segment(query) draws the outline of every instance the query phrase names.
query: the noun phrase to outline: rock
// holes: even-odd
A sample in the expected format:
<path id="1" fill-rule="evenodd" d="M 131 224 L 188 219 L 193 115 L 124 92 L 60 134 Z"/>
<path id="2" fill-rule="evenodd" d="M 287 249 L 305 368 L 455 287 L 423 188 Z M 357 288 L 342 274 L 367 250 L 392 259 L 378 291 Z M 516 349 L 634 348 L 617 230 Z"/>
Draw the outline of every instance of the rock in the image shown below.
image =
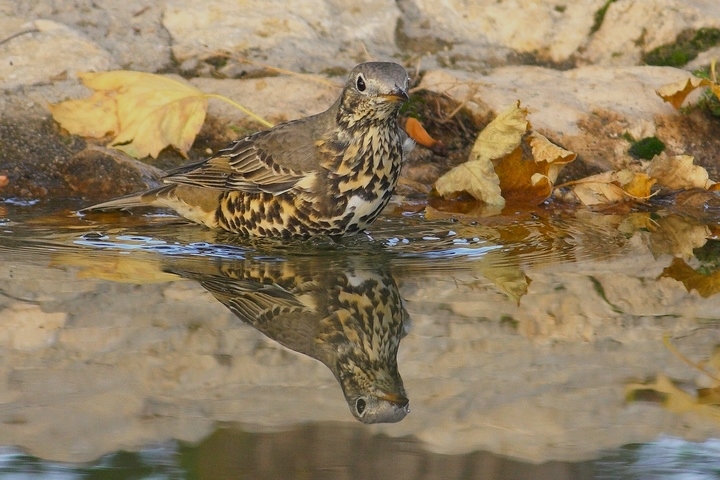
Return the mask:
<path id="1" fill-rule="evenodd" d="M 400 12 L 393 0 L 376 0 L 357 3 L 350 9 L 338 0 L 273 1 L 253 0 L 242 2 L 174 0 L 167 3 L 163 16 L 163 24 L 172 37 L 174 57 L 181 63 L 193 58 L 220 57 L 220 63 L 237 63 L 247 59 L 276 67 L 302 72 L 315 72 L 337 68 L 348 70 L 361 58 L 365 57 L 365 48 L 372 59 L 387 57 L 397 52 L 394 43 L 394 31 Z M 248 69 L 258 68 L 249 64 Z"/>
<path id="2" fill-rule="evenodd" d="M 505 64 L 518 54 L 534 57 L 536 61 L 555 64 L 570 62 L 587 41 L 587 36 L 593 24 L 594 13 L 604 5 L 604 0 L 576 3 L 559 1 L 545 2 L 499 2 L 495 0 L 485 0 L 468 3 L 460 0 L 440 2 L 429 0 L 405 0 L 398 2 L 403 10 L 402 32 L 405 38 L 404 47 L 420 54 L 430 53 L 435 56 L 439 65 L 454 68 L 462 67 L 474 69 Z"/>
<path id="3" fill-rule="evenodd" d="M 593 171 L 621 168 L 637 161 L 627 153 L 631 144 L 626 138 L 626 134 L 638 139 L 656 135 L 670 148 L 670 154 L 687 154 L 696 156 L 697 163 L 712 168 L 720 150 L 720 138 L 717 134 L 716 124 L 701 113 L 689 116 L 681 114 L 658 97 L 655 91 L 660 86 L 687 78 L 689 74 L 683 70 L 667 67 L 625 67 L 619 68 L 583 67 L 567 71 L 560 71 L 537 67 L 517 66 L 496 69 L 482 76 L 461 72 L 442 70 L 427 72 L 419 87 L 448 94 L 456 100 L 463 103 L 479 117 L 486 117 L 489 111 L 497 114 L 518 100 L 531 111 L 529 118 L 533 128 L 564 147 L 579 154 L 578 159 L 569 168 Z M 702 142 L 703 147 L 698 149 L 698 142 Z"/>
<path id="4" fill-rule="evenodd" d="M 125 0 L 121 2 L 110 0 L 96 0 L 91 2 L 82 0 L 72 0 L 52 2 L 19 2 L 12 0 L 0 0 L 0 11 L 9 16 L 15 16 L 29 19 L 46 19 L 63 24 L 82 33 L 85 37 L 110 54 L 115 66 L 139 71 L 158 71 L 171 65 L 170 37 L 161 24 L 161 18 L 164 8 L 163 4 L 138 0 Z"/>
<path id="5" fill-rule="evenodd" d="M 0 44 L 0 88 L 7 89 L 23 85 L 30 85 L 73 76 L 76 71 L 101 71 L 118 67 L 109 53 L 67 26 L 48 20 L 39 20 L 28 22 L 19 18 L 0 18 L 0 31 L 9 33 L 16 36 Z"/>
<path id="6" fill-rule="evenodd" d="M 619 0 L 609 4 L 601 25 L 592 36 L 585 52 L 581 54 L 581 63 L 608 66 L 643 64 L 642 55 L 662 45 L 673 43 L 684 30 L 708 27 L 720 28 L 720 3 L 701 0 L 680 1 L 676 0 L 651 0 L 640 2 L 628 0 Z"/>

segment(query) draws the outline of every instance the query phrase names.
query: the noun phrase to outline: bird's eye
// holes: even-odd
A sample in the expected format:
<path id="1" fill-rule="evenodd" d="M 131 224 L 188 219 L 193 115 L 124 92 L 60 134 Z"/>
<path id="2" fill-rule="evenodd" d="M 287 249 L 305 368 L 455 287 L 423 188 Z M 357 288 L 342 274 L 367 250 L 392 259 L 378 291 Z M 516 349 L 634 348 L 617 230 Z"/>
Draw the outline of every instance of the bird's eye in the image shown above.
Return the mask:
<path id="1" fill-rule="evenodd" d="M 356 401 L 356 408 L 358 415 L 362 415 L 365 410 L 366 406 L 366 402 L 365 400 L 361 398 Z"/>
<path id="2" fill-rule="evenodd" d="M 356 85 L 358 91 L 362 92 L 366 90 L 366 86 L 365 81 L 362 75 L 357 76 Z"/>

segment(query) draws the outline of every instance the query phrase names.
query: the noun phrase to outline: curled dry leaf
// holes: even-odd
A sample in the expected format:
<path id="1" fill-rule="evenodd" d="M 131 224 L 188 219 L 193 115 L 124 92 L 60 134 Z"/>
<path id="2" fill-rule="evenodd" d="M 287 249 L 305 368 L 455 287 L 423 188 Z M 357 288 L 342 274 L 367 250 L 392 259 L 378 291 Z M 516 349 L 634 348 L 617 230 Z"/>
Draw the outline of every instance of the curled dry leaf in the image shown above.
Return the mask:
<path id="1" fill-rule="evenodd" d="M 651 197 L 651 188 L 656 180 L 644 173 L 625 170 L 610 171 L 591 176 L 572 182 L 571 194 L 578 200 L 586 206 L 616 203 L 631 200 L 643 200 Z"/>
<path id="2" fill-rule="evenodd" d="M 474 144 L 468 161 L 454 168 L 438 179 L 435 184 L 436 191 L 442 196 L 446 196 L 465 191 L 476 199 L 490 205 L 501 206 L 505 204 L 505 200 L 502 195 L 498 176 L 495 172 L 493 161 L 511 153 L 517 149 L 529 126 L 527 119 L 527 109 L 521 108 L 519 101 L 500 114 L 481 131 Z"/>
<path id="3" fill-rule="evenodd" d="M 417 119 L 411 117 L 406 120 L 405 129 L 409 137 L 419 144 L 427 148 L 433 148 L 438 144 L 438 140 L 431 137 L 422 125 Z"/>
<path id="4" fill-rule="evenodd" d="M 710 189 L 716 182 L 710 180 L 707 170 L 700 166 L 693 164 L 694 160 L 692 156 L 686 155 L 668 156 L 663 154 L 655 157 L 648 166 L 647 171 L 648 175 L 656 179 L 659 184 L 671 189 L 690 189 L 695 188 Z"/>
<path id="5" fill-rule="evenodd" d="M 672 104 L 676 109 L 680 108 L 686 97 L 696 89 L 700 87 L 713 86 L 712 82 L 709 80 L 696 77 L 690 77 L 690 78 L 662 86 L 656 92 L 663 100 Z M 714 90 L 717 96 L 718 92 Z"/>
<path id="6" fill-rule="evenodd" d="M 546 200 L 552 192 L 554 184 L 561 169 L 576 158 L 576 154 L 551 143 L 547 138 L 536 132 L 529 132 L 530 124 L 527 119 L 528 110 L 520 107 L 519 101 L 500 114 L 480 132 L 475 142 L 468 161 L 452 170 L 438 180 L 434 187 L 442 196 L 463 191 L 488 204 L 501 206 L 508 202 L 536 205 Z"/>
<path id="7" fill-rule="evenodd" d="M 509 202 L 531 204 L 535 205 L 544 202 L 551 194 L 557 177 L 562 168 L 576 158 L 576 154 L 560 147 L 552 143 L 544 136 L 536 132 L 532 132 L 523 138 L 522 142 L 527 142 L 530 148 L 525 150 L 521 145 L 511 153 L 503 157 L 495 163 L 495 170 L 500 180 L 500 187 L 504 198 Z M 531 158 L 525 158 L 525 152 L 530 151 Z"/>

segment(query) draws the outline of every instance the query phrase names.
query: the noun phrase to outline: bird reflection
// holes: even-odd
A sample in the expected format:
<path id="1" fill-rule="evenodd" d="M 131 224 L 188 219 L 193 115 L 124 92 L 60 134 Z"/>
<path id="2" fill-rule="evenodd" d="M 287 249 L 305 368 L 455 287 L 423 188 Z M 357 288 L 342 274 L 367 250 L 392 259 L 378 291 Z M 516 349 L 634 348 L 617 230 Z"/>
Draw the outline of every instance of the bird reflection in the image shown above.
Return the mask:
<path id="1" fill-rule="evenodd" d="M 319 360 L 332 371 L 340 385 L 351 412 L 359 420 L 364 423 L 399 422 L 409 413 L 409 403 L 397 365 L 397 352 L 408 318 L 395 282 L 386 267 L 370 267 L 361 256 L 348 260 L 305 256 L 298 259 L 270 260 L 235 260 L 202 258 L 203 263 L 193 262 L 192 268 L 173 266 L 169 271 L 198 282 L 243 321 L 284 346 Z"/>

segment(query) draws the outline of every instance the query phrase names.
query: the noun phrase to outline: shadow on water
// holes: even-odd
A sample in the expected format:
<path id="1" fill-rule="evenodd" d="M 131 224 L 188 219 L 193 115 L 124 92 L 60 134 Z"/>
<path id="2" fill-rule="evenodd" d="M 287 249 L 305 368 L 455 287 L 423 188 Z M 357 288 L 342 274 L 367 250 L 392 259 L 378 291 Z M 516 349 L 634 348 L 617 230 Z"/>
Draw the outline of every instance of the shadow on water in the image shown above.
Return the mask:
<path id="1" fill-rule="evenodd" d="M 572 216 L 548 213 L 467 225 L 446 221 L 427 221 L 415 214 L 381 216 L 369 234 L 336 242 L 324 239 L 294 242 L 243 239 L 212 232 L 163 215 L 102 217 L 46 216 L 29 207 L 8 206 L 0 225 L 0 409 L 0 444 L 9 446 L 0 459 L 0 476 L 12 472 L 89 477 L 152 478 L 295 478 L 307 474 L 329 478 L 399 477 L 404 478 L 633 478 L 606 466 L 636 462 L 602 453 L 632 442 L 650 442 L 665 433 L 695 440 L 714 437 L 719 426 L 690 405 L 681 412 L 661 403 L 626 403 L 626 385 L 647 382 L 664 399 L 681 393 L 664 391 L 653 378 L 665 375 L 688 382 L 696 374 L 661 345 L 663 336 L 671 334 L 678 347 L 696 359 L 706 357 L 720 341 L 716 226 L 678 215 L 635 214 L 619 216 L 580 212 Z M 359 426 L 352 416 L 364 423 L 400 422 L 394 425 Z"/>

